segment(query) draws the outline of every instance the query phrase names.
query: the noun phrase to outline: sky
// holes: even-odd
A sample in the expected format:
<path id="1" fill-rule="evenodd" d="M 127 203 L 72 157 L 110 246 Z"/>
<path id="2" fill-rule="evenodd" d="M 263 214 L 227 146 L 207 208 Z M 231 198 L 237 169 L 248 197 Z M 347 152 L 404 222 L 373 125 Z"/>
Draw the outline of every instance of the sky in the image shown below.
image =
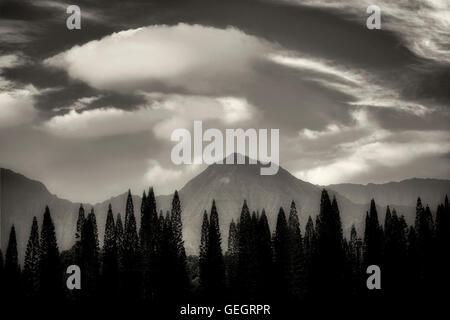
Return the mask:
<path id="1" fill-rule="evenodd" d="M 175 142 L 170 140 L 172 130 L 179 128 L 192 129 L 194 120 L 202 120 L 204 128 L 275 128 L 280 130 L 280 165 L 300 179 L 322 185 L 338 183 L 380 183 L 418 177 L 450 179 L 450 3 L 446 0 L 335 0 L 249 0 L 79 1 L 68 3 L 50 0 L 32 1 L 0 1 L 0 165 L 42 182 L 55 194 L 73 201 L 98 202 L 122 193 L 130 187 L 137 194 L 151 185 L 158 194 L 168 194 L 181 187 L 204 169 L 205 165 L 174 165 L 169 157 Z M 66 28 L 67 8 L 72 3 L 81 8 L 81 31 Z M 381 30 L 369 30 L 366 26 L 368 5 L 378 5 L 381 10 Z"/>

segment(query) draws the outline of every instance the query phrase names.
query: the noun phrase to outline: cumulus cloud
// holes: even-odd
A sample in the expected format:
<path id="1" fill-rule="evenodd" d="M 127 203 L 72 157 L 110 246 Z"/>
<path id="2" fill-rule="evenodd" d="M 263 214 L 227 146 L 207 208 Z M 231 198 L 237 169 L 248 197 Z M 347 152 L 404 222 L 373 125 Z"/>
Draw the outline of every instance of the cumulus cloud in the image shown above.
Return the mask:
<path id="1" fill-rule="evenodd" d="M 221 79 L 243 76 L 249 71 L 253 62 L 272 50 L 272 46 L 266 42 L 230 27 L 225 29 L 180 23 L 174 26 L 158 25 L 145 27 L 118 32 L 105 37 L 70 49 L 45 60 L 47 65 L 65 70 L 71 78 L 81 80 L 98 89 L 124 90 L 147 89 L 153 85 L 163 85 L 169 87 L 179 87 L 194 91 L 203 91 Z"/>
<path id="2" fill-rule="evenodd" d="M 143 94 L 149 102 L 133 110 L 127 111 L 113 107 L 106 107 L 78 112 L 75 108 L 63 115 L 56 115 L 46 122 L 40 127 L 44 130 L 58 136 L 72 138 L 87 138 L 128 134 L 143 131 L 152 131 L 159 138 L 168 140 L 173 130 L 179 128 L 190 128 L 194 120 L 209 120 L 213 119 L 220 120 L 225 124 L 246 122 L 252 116 L 255 108 L 243 98 L 235 97 L 214 97 L 179 95 L 168 95 L 159 93 Z"/>

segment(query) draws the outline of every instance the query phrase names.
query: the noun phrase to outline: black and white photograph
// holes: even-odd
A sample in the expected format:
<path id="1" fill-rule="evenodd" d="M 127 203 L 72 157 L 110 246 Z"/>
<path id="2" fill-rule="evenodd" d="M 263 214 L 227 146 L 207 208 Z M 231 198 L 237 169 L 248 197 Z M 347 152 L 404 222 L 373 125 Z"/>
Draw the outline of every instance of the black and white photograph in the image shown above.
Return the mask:
<path id="1" fill-rule="evenodd" d="M 450 0 L 51 0 L 0 0 L 0 314 L 26 313 L 49 318 L 54 311 L 60 319 L 79 310 L 131 320 L 141 312 L 147 319 L 242 319 L 255 320 L 329 316 L 361 319 L 378 314 L 406 318 L 406 314 L 445 312 L 450 301 L 450 33 Z"/>

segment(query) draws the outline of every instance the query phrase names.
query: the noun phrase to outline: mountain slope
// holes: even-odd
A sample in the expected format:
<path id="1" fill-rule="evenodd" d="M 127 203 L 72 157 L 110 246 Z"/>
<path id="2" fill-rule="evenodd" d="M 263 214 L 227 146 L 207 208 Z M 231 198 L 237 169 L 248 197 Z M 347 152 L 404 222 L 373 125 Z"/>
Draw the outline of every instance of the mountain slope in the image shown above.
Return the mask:
<path id="1" fill-rule="evenodd" d="M 438 204 L 443 202 L 445 194 L 450 194 L 450 180 L 426 179 L 413 178 L 397 182 L 391 182 L 383 184 L 376 184 L 370 183 L 366 185 L 356 184 L 337 184 L 326 186 L 325 188 L 336 191 L 350 200 L 355 203 L 364 204 L 369 202 L 372 198 L 376 199 L 377 204 L 385 206 L 394 204 L 396 205 L 411 206 L 413 200 L 420 196 L 423 203 L 431 205 L 430 206 L 434 211 Z"/>
<path id="2" fill-rule="evenodd" d="M 226 249 L 229 223 L 233 219 L 238 220 L 244 199 L 246 199 L 251 211 L 265 208 L 272 231 L 275 225 L 276 218 L 280 205 L 288 214 L 291 201 L 295 200 L 300 217 L 301 226 L 304 229 L 308 215 L 315 216 L 319 210 L 321 187 L 299 180 L 287 171 L 280 167 L 278 174 L 271 176 L 260 176 L 260 165 L 223 165 L 215 164 L 208 167 L 184 186 L 179 192 L 182 204 L 185 243 L 188 253 L 196 253 L 198 248 L 202 215 L 204 210 L 210 210 L 212 200 L 215 199 L 218 207 L 223 244 Z M 6 169 L 0 169 L 1 247 L 6 249 L 10 227 L 13 223 L 17 230 L 19 253 L 22 261 L 33 216 L 37 216 L 40 223 L 46 204 L 50 208 L 56 227 L 59 248 L 63 250 L 69 248 L 73 244 L 79 204 L 59 198 L 49 192 L 43 184 Z M 365 186 L 348 184 L 332 185 L 325 187 L 336 195 L 340 207 L 343 226 L 346 236 L 353 222 L 361 232 L 368 204 L 372 196 L 377 200 L 380 220 L 384 217 L 385 205 L 390 204 L 406 217 L 409 223 L 414 222 L 414 207 L 417 196 L 421 196 L 425 203 L 429 203 L 434 212 L 437 203 L 442 201 L 445 193 L 450 193 L 449 180 L 419 179 L 411 179 L 396 183 L 378 185 L 370 184 Z M 111 203 L 115 216 L 119 211 L 124 219 L 127 192 L 100 203 L 93 205 L 97 218 L 100 243 L 102 244 L 108 204 Z M 172 195 L 156 196 L 158 210 L 170 210 Z M 133 195 L 137 224 L 140 225 L 140 215 L 141 197 Z M 85 203 L 87 214 L 92 206 Z"/>
<path id="3" fill-rule="evenodd" d="M 19 257 L 23 260 L 26 243 L 30 232 L 33 216 L 37 216 L 40 226 L 46 205 L 49 206 L 56 227 L 56 231 L 59 247 L 68 248 L 65 244 L 69 244 L 74 234 L 73 230 L 73 226 L 76 222 L 76 215 L 79 205 L 60 198 L 50 193 L 46 187 L 40 182 L 29 179 L 22 175 L 6 169 L 0 169 L 0 185 L 1 241 L 1 247 L 6 250 L 11 225 L 14 224 L 17 236 Z"/>

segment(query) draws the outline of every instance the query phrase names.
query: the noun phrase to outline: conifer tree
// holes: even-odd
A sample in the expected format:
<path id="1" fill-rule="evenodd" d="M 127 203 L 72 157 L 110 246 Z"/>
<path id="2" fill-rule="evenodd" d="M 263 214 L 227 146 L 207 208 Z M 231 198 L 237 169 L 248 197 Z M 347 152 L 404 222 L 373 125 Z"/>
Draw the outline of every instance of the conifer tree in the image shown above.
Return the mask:
<path id="1" fill-rule="evenodd" d="M 331 203 L 327 191 L 323 189 L 321 197 L 320 211 L 316 221 L 317 245 L 313 259 L 313 269 L 313 288 L 316 295 L 321 294 L 330 297 L 334 296 L 342 299 L 345 286 L 345 255 L 343 247 L 342 230 L 340 224 L 339 212 L 336 202 Z M 328 268 L 331 264 L 334 268 Z"/>
<path id="2" fill-rule="evenodd" d="M 4 278 L 5 285 L 4 290 L 6 300 L 12 302 L 16 302 L 15 300 L 19 298 L 20 292 L 20 269 L 18 259 L 17 245 L 16 234 L 14 224 L 11 228 L 9 238 L 7 249 L 5 257 Z"/>
<path id="3" fill-rule="evenodd" d="M 443 289 L 450 286 L 450 277 L 447 276 L 448 271 L 450 268 L 450 249 L 449 251 L 450 243 L 450 212 L 448 209 L 448 198 L 446 195 L 444 203 L 439 205 L 436 212 L 436 221 L 435 225 L 436 241 L 436 276 L 441 279 L 439 287 Z"/>
<path id="4" fill-rule="evenodd" d="M 313 281 L 313 259 L 315 256 L 315 249 L 317 246 L 317 241 L 316 232 L 314 227 L 314 223 L 311 216 L 309 216 L 306 224 L 305 231 L 305 235 L 303 241 L 304 245 L 305 265 L 305 273 L 306 281 L 305 286 L 307 293 L 312 293 L 311 288 Z"/>
<path id="5" fill-rule="evenodd" d="M 121 215 L 119 212 L 117 215 L 115 229 L 116 245 L 118 258 L 118 262 L 119 272 L 123 271 L 122 270 L 123 247 L 123 243 L 124 233 L 123 225 Z"/>
<path id="6" fill-rule="evenodd" d="M 236 223 L 232 220 L 229 227 L 228 242 L 228 249 L 226 253 L 226 270 L 228 290 L 231 298 L 232 299 L 238 296 L 238 267 L 239 245 L 239 237 Z"/>
<path id="7" fill-rule="evenodd" d="M 219 225 L 219 217 L 215 202 L 215 200 L 213 200 L 210 216 L 208 243 L 207 257 L 209 270 L 209 279 L 208 290 L 210 295 L 217 301 L 221 301 L 225 288 L 225 269 L 223 255 L 221 245 L 221 237 Z"/>
<path id="8" fill-rule="evenodd" d="M 174 266 L 175 268 L 174 276 L 176 285 L 175 290 L 178 295 L 174 300 L 178 299 L 179 300 L 186 295 L 189 284 L 189 280 L 187 272 L 186 263 L 186 254 L 183 237 L 182 230 L 182 219 L 181 217 L 182 213 L 181 204 L 179 196 L 178 191 L 175 191 L 172 202 L 171 214 L 170 217 L 171 221 L 170 225 L 172 229 L 173 240 L 175 245 L 176 251 L 176 261 Z"/>
<path id="9" fill-rule="evenodd" d="M 404 288 L 406 279 L 403 271 L 408 267 L 406 264 L 406 259 L 407 249 L 406 244 L 407 240 L 406 237 L 407 226 L 403 216 L 399 218 L 395 209 L 391 213 L 388 205 L 386 212 L 384 232 L 384 244 L 383 275 L 384 289 L 393 297 L 398 296 Z"/>
<path id="10" fill-rule="evenodd" d="M 252 300 L 255 296 L 255 285 L 256 285 L 253 272 L 254 268 L 253 253 L 254 255 L 252 243 L 253 227 L 251 216 L 245 199 L 241 212 L 238 233 L 239 244 L 237 273 L 240 298 L 244 300 Z"/>
<path id="11" fill-rule="evenodd" d="M 258 273 L 256 277 L 257 289 L 258 294 L 257 296 L 260 301 L 266 301 L 271 298 L 273 291 L 273 260 L 271 236 L 270 229 L 264 208 L 258 220 L 257 231 L 257 257 Z"/>
<path id="12" fill-rule="evenodd" d="M 366 220 L 364 238 L 364 260 L 366 266 L 372 265 L 376 265 L 380 266 L 382 262 L 382 231 L 381 227 L 379 223 L 377 211 L 376 206 L 374 199 L 371 200 L 369 213 L 366 216 Z"/>
<path id="13" fill-rule="evenodd" d="M 81 245 L 82 261 L 81 268 L 83 271 L 83 275 L 81 279 L 82 292 L 83 298 L 87 300 L 92 299 L 96 296 L 98 292 L 100 268 L 100 256 L 98 242 L 98 235 L 96 227 L 96 218 L 92 207 L 91 211 L 83 224 L 81 235 Z"/>
<path id="14" fill-rule="evenodd" d="M 141 271 L 139 251 L 139 243 L 133 201 L 130 189 L 127 196 L 125 220 L 123 243 L 123 254 L 122 258 L 123 276 L 123 288 L 126 299 L 131 302 L 136 302 L 140 298 L 141 292 Z"/>
<path id="15" fill-rule="evenodd" d="M 288 222 L 289 232 L 289 239 L 290 259 L 289 263 L 291 276 L 290 283 L 291 298 L 296 299 L 301 299 L 304 295 L 304 283 L 305 279 L 304 268 L 304 263 L 303 242 L 300 229 L 300 224 L 296 206 L 294 201 L 292 201 L 290 211 Z"/>
<path id="16" fill-rule="evenodd" d="M 424 209 L 420 198 L 418 198 L 416 208 L 415 230 L 417 238 L 417 247 L 419 274 L 419 287 L 423 290 L 430 289 L 431 281 L 430 277 L 435 270 L 432 270 L 434 255 L 433 237 L 434 227 L 432 215 L 428 206 Z"/>
<path id="17" fill-rule="evenodd" d="M 75 251 L 74 262 L 79 265 L 81 265 L 81 240 L 83 227 L 85 220 L 85 212 L 84 208 L 82 204 L 80 204 L 80 205 L 76 226 L 75 241 L 75 245 L 74 247 Z"/>
<path id="18" fill-rule="evenodd" d="M 37 218 L 33 216 L 33 220 L 32 224 L 29 238 L 27 244 L 24 265 L 24 276 L 25 292 L 27 296 L 34 297 L 37 295 L 39 288 L 39 261 L 40 249 L 39 234 Z"/>
<path id="19" fill-rule="evenodd" d="M 276 229 L 273 238 L 274 264 L 275 280 L 276 286 L 277 298 L 283 301 L 289 297 L 291 276 L 290 259 L 290 254 L 289 231 L 285 214 L 283 209 L 281 206 L 277 218 Z"/>
<path id="20" fill-rule="evenodd" d="M 56 238 L 55 227 L 51 217 L 50 210 L 46 206 L 43 218 L 40 241 L 40 259 L 39 263 L 40 275 L 40 294 L 43 299 L 54 299 L 55 302 L 61 299 L 62 279 L 60 259 Z"/>
<path id="21" fill-rule="evenodd" d="M 172 202 L 172 206 L 171 215 L 172 225 L 175 242 L 177 247 L 177 251 L 181 261 L 185 261 L 186 257 L 182 232 L 181 205 L 178 193 L 178 191 L 175 191 L 174 196 Z"/>
<path id="22" fill-rule="evenodd" d="M 117 295 L 118 285 L 118 274 L 119 270 L 118 265 L 118 257 L 117 248 L 116 229 L 111 204 L 109 204 L 105 228 L 104 239 L 103 252 L 102 275 L 102 295 L 105 300 L 108 300 L 108 298 L 113 298 Z"/>
<path id="23" fill-rule="evenodd" d="M 208 265 L 208 250 L 209 228 L 209 224 L 208 215 L 205 209 L 203 216 L 201 231 L 201 237 L 199 253 L 199 274 L 201 288 L 205 294 L 209 290 L 207 289 L 209 277 L 208 270 L 209 272 Z"/>

